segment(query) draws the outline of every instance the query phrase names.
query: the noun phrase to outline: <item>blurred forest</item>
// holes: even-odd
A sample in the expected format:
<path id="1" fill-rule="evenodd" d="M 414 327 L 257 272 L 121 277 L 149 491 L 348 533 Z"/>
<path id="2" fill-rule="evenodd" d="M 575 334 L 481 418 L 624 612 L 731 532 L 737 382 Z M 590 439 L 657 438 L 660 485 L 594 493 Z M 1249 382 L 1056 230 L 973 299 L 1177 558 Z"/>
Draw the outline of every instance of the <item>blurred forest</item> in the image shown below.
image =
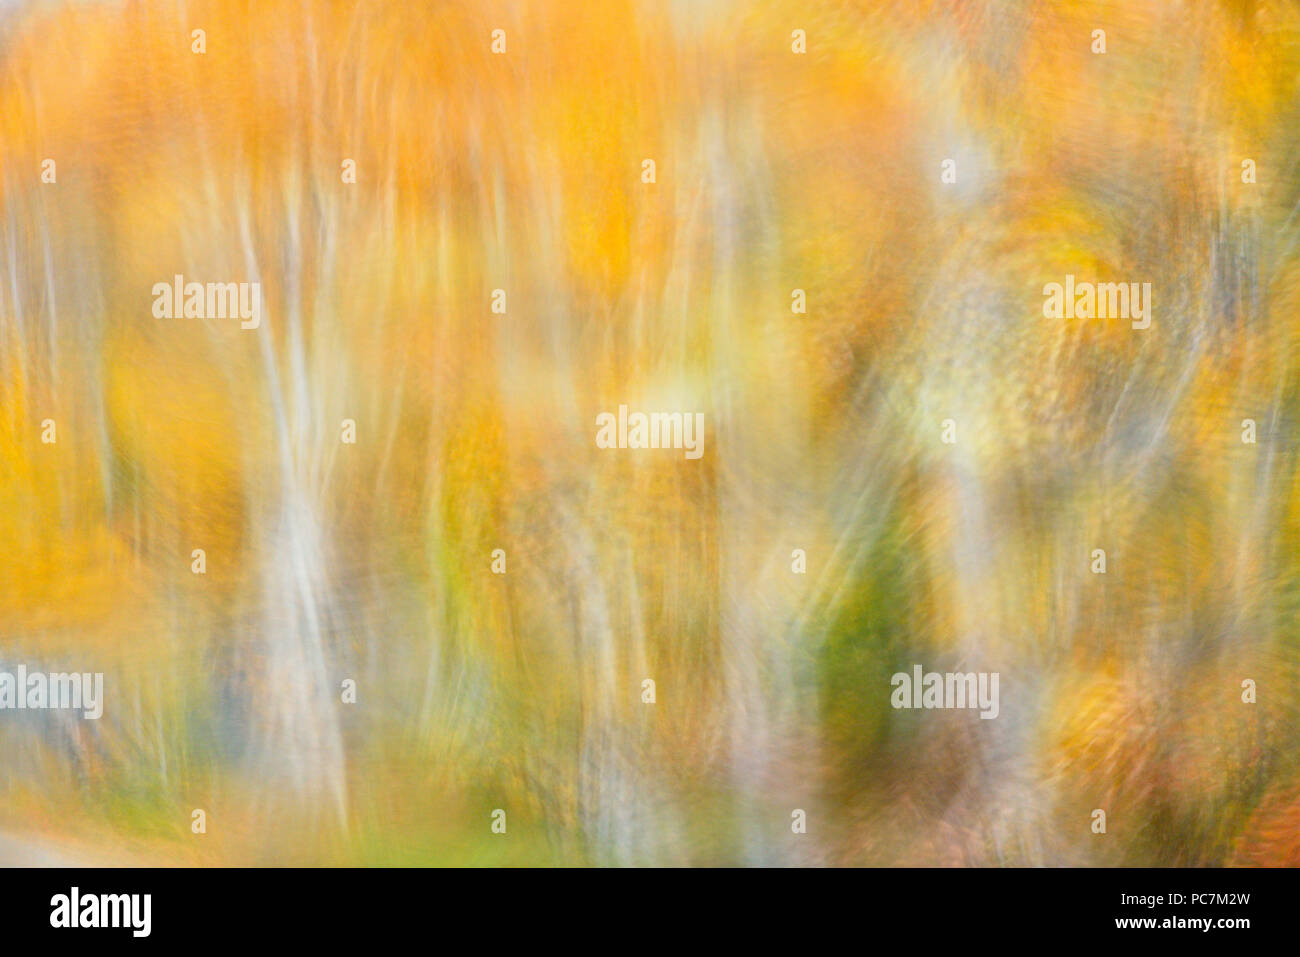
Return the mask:
<path id="1" fill-rule="evenodd" d="M 97 723 L 65 711 L 0 711 L 0 864 L 72 861 L 192 864 L 1300 865 L 1300 488 L 1294 437 L 1300 396 L 1300 7 L 1290 2 L 1030 2 L 1026 0 L 603 0 L 39 2 L 0 3 L 0 667 L 105 673 L 105 714 Z M 597 449 L 594 417 L 619 405 L 705 413 L 705 456 Z M 891 709 L 889 675 L 913 667 L 1001 673 L 1001 715 Z M 173 278 L 261 283 L 262 327 L 242 331 L 237 320 L 153 318 L 151 287 Z M 1042 288 L 1065 277 L 1152 283 L 1153 322 L 1044 318 Z"/>

